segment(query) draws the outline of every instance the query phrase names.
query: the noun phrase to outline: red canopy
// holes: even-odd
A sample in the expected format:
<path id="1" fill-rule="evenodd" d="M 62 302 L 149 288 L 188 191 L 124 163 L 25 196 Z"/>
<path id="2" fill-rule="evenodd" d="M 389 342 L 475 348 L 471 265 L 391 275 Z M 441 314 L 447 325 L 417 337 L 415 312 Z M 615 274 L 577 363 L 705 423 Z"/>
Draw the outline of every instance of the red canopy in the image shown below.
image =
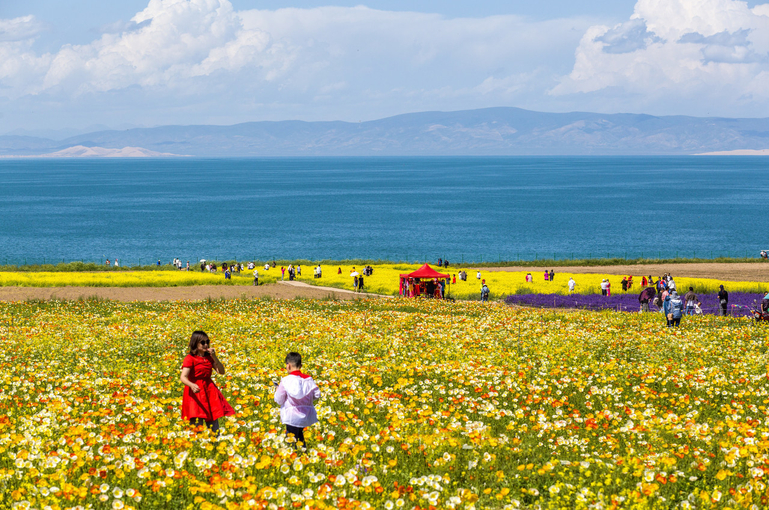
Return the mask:
<path id="1" fill-rule="evenodd" d="M 449 274 L 443 274 L 439 273 L 433 269 L 426 263 L 417 270 L 409 274 L 401 274 L 400 277 L 405 278 L 449 278 Z"/>

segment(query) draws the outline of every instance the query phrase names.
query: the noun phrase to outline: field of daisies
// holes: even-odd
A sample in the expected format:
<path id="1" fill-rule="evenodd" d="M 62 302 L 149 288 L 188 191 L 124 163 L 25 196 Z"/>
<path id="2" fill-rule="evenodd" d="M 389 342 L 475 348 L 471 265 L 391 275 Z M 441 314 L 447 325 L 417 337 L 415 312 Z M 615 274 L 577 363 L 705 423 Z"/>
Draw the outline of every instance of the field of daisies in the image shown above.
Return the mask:
<path id="1" fill-rule="evenodd" d="M 3 303 L 0 312 L 0 508 L 151 508 L 350 508 L 491 509 L 524 508 L 766 508 L 769 467 L 768 330 L 745 319 L 709 316 L 685 317 L 680 329 L 665 328 L 658 314 L 517 309 L 500 303 L 412 301 L 396 299 L 353 302 L 244 300 L 183 303 L 121 303 L 104 301 Z M 180 416 L 182 387 L 178 377 L 191 331 L 205 329 L 228 372 L 214 378 L 238 415 L 223 420 L 219 437 L 192 429 Z M 284 375 L 283 359 L 290 350 L 300 351 L 323 396 L 317 405 L 320 422 L 306 430 L 308 449 L 300 452 L 285 442 L 271 381 Z"/>

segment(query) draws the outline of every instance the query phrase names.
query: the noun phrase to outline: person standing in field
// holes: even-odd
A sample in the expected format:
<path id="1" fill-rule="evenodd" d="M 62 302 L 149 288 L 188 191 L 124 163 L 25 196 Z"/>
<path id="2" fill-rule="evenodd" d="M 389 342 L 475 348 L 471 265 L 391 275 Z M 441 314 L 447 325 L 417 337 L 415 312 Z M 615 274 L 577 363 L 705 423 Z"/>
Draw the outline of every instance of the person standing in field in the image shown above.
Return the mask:
<path id="1" fill-rule="evenodd" d="M 551 269 L 549 273 L 549 279 L 551 282 L 554 281 L 555 271 Z"/>
<path id="2" fill-rule="evenodd" d="M 569 280 L 568 282 L 568 286 L 569 292 L 570 294 L 574 292 L 576 283 L 572 276 Z"/>
<path id="3" fill-rule="evenodd" d="M 286 436 L 290 439 L 292 435 L 296 446 L 300 446 L 306 449 L 306 444 L 304 436 L 304 429 L 318 422 L 317 414 L 313 402 L 321 397 L 319 389 L 311 376 L 301 372 L 302 362 L 301 354 L 295 352 L 289 352 L 285 359 L 287 374 L 278 384 L 273 398 L 280 407 L 281 422 L 286 426 Z"/>
<path id="4" fill-rule="evenodd" d="M 693 290 L 693 287 L 690 286 L 688 292 L 684 296 L 686 315 L 694 315 L 695 307 L 697 303 L 697 297 Z"/>
<path id="5" fill-rule="evenodd" d="M 481 288 L 481 301 L 483 302 L 487 302 L 489 298 L 490 291 L 487 285 L 484 283 Z"/>
<path id="6" fill-rule="evenodd" d="M 664 305 L 664 309 L 666 316 L 668 327 L 679 327 L 683 313 L 683 309 L 684 305 L 682 299 L 675 290 L 672 290 L 669 295 L 665 298 Z"/>
<path id="7" fill-rule="evenodd" d="M 719 291 L 717 295 L 719 302 L 719 313 L 722 317 L 727 315 L 728 297 L 728 292 L 724 288 L 723 284 L 719 286 Z"/>
<path id="8" fill-rule="evenodd" d="M 259 274 L 257 269 L 256 268 L 253 272 L 254 280 L 253 279 L 253 284 L 254 286 L 258 286 L 259 284 Z"/>
<path id="9" fill-rule="evenodd" d="M 546 282 L 549 281 L 550 277 L 548 270 L 545 270 L 544 273 L 544 279 Z"/>
<path id="10" fill-rule="evenodd" d="M 216 355 L 214 349 L 210 347 L 210 339 L 205 332 L 199 330 L 193 332 L 189 344 L 188 353 L 183 360 L 180 381 L 185 385 L 182 401 L 182 418 L 188 420 L 194 425 L 204 425 L 215 433 L 219 428 L 219 418 L 234 415 L 235 411 L 227 402 L 221 392 L 211 378 L 213 370 L 224 376 L 225 370 L 223 365 Z"/>
<path id="11" fill-rule="evenodd" d="M 670 291 L 675 291 L 676 289 L 676 284 L 672 276 L 669 276 L 668 283 L 668 287 Z"/>
<path id="12" fill-rule="evenodd" d="M 607 297 L 610 296 L 611 296 L 611 284 L 609 280 L 607 278 L 606 283 Z"/>
<path id="13" fill-rule="evenodd" d="M 601 286 L 601 293 L 603 296 L 607 296 L 607 281 L 606 279 L 602 279 Z"/>
<path id="14" fill-rule="evenodd" d="M 286 271 L 285 267 L 281 266 L 281 271 L 282 277 L 281 275 L 281 280 L 285 280 L 285 271 Z"/>

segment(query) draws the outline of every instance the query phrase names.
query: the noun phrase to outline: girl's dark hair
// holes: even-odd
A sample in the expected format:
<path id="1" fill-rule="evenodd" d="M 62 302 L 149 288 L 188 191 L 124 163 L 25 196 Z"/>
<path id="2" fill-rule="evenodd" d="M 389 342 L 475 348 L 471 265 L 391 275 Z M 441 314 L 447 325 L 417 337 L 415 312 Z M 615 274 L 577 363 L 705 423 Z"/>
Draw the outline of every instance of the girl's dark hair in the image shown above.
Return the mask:
<path id="1" fill-rule="evenodd" d="M 189 354 L 196 354 L 198 344 L 205 340 L 210 340 L 207 334 L 204 331 L 198 330 L 192 333 L 189 344 Z"/>

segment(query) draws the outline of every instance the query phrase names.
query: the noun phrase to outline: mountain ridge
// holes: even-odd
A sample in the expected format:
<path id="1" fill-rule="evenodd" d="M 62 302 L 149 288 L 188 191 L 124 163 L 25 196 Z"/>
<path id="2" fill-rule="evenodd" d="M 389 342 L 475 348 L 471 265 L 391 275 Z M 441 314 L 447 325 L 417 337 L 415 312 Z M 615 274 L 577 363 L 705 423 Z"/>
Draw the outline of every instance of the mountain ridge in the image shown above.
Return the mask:
<path id="1" fill-rule="evenodd" d="M 532 155 L 679 155 L 742 150 L 762 150 L 769 146 L 769 119 L 672 116 L 655 116 L 644 114 L 605 114 L 586 112 L 553 113 L 529 111 L 511 106 L 448 112 L 414 112 L 364 122 L 287 120 L 283 121 L 258 121 L 227 125 L 179 125 L 99 131 L 71 137 L 57 141 L 44 138 L 12 135 L 0 136 L 0 155 L 43 155 L 79 146 L 112 149 L 135 147 L 158 153 L 210 157 L 306 156 L 337 156 Z"/>

